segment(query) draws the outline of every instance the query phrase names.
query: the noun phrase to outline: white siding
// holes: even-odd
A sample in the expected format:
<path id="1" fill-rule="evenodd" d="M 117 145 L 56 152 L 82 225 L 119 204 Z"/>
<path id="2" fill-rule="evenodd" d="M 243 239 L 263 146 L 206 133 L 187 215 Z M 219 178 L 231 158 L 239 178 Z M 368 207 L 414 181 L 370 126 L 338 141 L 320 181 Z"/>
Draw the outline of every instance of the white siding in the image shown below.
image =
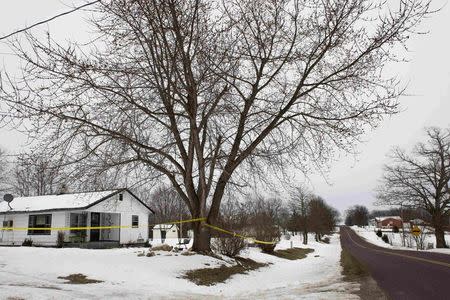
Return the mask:
<path id="1" fill-rule="evenodd" d="M 147 208 L 126 191 L 123 191 L 123 201 L 119 201 L 119 194 L 117 194 L 108 199 L 103 201 L 96 205 L 95 205 L 86 210 L 90 212 L 120 213 L 120 226 L 132 226 L 132 216 L 135 215 L 139 216 L 139 228 L 124 228 L 120 229 L 120 244 L 135 243 L 139 242 L 140 240 L 147 241 L 148 239 L 148 223 L 149 215 L 152 214 Z"/>
<path id="2" fill-rule="evenodd" d="M 0 230 L 0 244 L 13 245 L 21 245 L 25 239 L 30 238 L 33 242 L 34 245 L 55 246 L 57 241 L 57 231 L 51 231 L 51 235 L 28 235 L 28 230 L 18 230 L 12 231 Z M 0 215 L 0 219 L 3 223 L 3 220 L 13 220 L 13 227 L 18 228 L 28 228 L 29 215 L 51 214 L 52 216 L 51 227 L 65 227 L 66 223 L 65 216 L 66 216 L 65 212 L 61 211 L 62 212 L 34 213 L 18 214 L 4 215 Z"/>

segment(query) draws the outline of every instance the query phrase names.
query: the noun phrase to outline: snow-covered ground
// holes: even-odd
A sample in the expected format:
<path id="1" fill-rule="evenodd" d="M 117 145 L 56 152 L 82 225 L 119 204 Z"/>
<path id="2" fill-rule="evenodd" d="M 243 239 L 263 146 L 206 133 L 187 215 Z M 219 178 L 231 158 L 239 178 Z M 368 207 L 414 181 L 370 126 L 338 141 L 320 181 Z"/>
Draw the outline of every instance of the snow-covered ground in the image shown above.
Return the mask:
<path id="1" fill-rule="evenodd" d="M 338 235 L 333 235 L 330 244 L 311 242 L 307 247 L 316 249 L 306 259 L 292 261 L 261 253 L 258 248 L 250 248 L 242 255 L 260 262 L 272 263 L 270 265 L 248 273 L 235 275 L 225 282 L 210 287 L 200 286 L 179 277 L 187 270 L 208 267 L 216 267 L 227 262 L 210 257 L 200 255 L 186 256 L 160 251 L 158 256 L 150 257 L 138 257 L 136 253 L 147 249 L 141 248 L 128 248 L 101 250 L 77 249 L 63 249 L 28 247 L 7 248 L 0 246 L 0 299 L 11 297 L 30 299 L 156 299 L 217 299 L 226 298 L 241 299 L 260 298 L 271 299 L 275 298 L 288 299 L 359 299 L 353 293 L 359 290 L 359 284 L 342 281 L 341 269 L 339 261 L 341 249 Z M 90 278 L 105 281 L 101 283 L 78 285 L 66 284 L 57 276 L 65 276 L 80 272 Z M 293 240 L 293 247 L 301 247 L 300 238 L 296 236 L 289 241 L 283 239 L 277 249 L 288 248 Z"/>
<path id="2" fill-rule="evenodd" d="M 402 236 L 401 232 L 397 233 L 394 233 L 390 231 L 383 231 L 383 234 L 386 234 L 388 236 L 390 243 L 385 243 L 381 238 L 377 236 L 375 231 L 375 227 L 371 226 L 360 227 L 356 226 L 350 227 L 359 235 L 365 239 L 369 242 L 381 247 L 389 248 L 393 249 L 412 250 L 416 250 L 416 246 L 414 238 L 410 235 L 406 233 L 406 240 L 405 238 L 406 245 L 410 245 L 412 247 L 402 246 Z M 425 248 L 431 242 L 435 248 L 436 240 L 434 234 L 426 234 L 424 238 L 424 242 Z M 427 251 L 443 253 L 450 254 L 450 249 L 435 249 L 421 250 L 422 251 Z M 450 234 L 447 233 L 445 237 L 447 245 L 450 245 Z"/>

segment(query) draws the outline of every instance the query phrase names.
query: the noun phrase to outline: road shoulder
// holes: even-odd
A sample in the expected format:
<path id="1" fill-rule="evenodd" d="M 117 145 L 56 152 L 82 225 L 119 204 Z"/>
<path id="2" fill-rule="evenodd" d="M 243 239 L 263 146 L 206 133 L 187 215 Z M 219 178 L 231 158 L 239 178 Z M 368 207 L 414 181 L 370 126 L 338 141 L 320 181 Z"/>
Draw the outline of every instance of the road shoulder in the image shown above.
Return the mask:
<path id="1" fill-rule="evenodd" d="M 356 259 L 355 257 L 351 255 L 349 251 L 342 247 L 341 257 L 342 275 L 344 276 L 344 280 L 350 282 L 358 283 L 360 287 L 358 291 L 354 293 L 362 299 L 367 300 L 375 300 L 380 299 L 385 300 L 389 299 L 386 293 L 381 289 L 377 283 L 372 277 L 369 272 L 367 267 Z"/>

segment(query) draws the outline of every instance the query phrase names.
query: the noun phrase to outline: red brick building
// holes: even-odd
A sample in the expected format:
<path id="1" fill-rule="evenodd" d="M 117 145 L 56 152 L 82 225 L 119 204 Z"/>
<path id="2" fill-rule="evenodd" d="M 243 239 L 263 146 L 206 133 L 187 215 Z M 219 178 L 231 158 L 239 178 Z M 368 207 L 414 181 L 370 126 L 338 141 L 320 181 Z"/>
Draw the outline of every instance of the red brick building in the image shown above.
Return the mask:
<path id="1" fill-rule="evenodd" d="M 383 217 L 378 217 L 374 220 L 376 220 L 376 227 L 379 228 L 387 229 L 391 229 L 395 226 L 400 229 L 400 227 L 401 229 L 403 224 L 402 219 L 400 216 L 387 216 Z"/>

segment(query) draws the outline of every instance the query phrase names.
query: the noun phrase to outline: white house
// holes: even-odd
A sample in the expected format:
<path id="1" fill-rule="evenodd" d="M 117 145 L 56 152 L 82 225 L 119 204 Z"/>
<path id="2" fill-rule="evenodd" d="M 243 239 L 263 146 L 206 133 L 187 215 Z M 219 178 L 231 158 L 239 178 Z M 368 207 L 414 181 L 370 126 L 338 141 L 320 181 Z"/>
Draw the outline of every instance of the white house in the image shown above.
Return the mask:
<path id="1" fill-rule="evenodd" d="M 175 224 L 156 224 L 153 228 L 150 239 L 156 241 L 163 243 L 164 243 L 166 239 L 178 239 L 179 237 L 179 230 L 177 225 Z"/>
<path id="2" fill-rule="evenodd" d="M 57 244 L 58 231 L 64 231 L 64 241 L 73 245 L 100 247 L 107 244 L 112 245 L 140 243 L 145 243 L 149 237 L 149 219 L 154 213 L 147 205 L 127 189 L 117 189 L 117 190 L 27 197 L 20 197 L 15 199 L 10 203 L 0 201 L 0 223 L 3 227 L 0 231 L 0 245 L 21 245 L 25 239 L 31 239 L 34 245 L 53 246 Z M 103 226 L 121 226 L 125 228 L 68 230 L 67 227 L 101 227 Z M 35 228 L 55 228 L 55 230 L 40 230 Z M 15 230 L 8 230 L 4 228 L 11 227 Z"/>

